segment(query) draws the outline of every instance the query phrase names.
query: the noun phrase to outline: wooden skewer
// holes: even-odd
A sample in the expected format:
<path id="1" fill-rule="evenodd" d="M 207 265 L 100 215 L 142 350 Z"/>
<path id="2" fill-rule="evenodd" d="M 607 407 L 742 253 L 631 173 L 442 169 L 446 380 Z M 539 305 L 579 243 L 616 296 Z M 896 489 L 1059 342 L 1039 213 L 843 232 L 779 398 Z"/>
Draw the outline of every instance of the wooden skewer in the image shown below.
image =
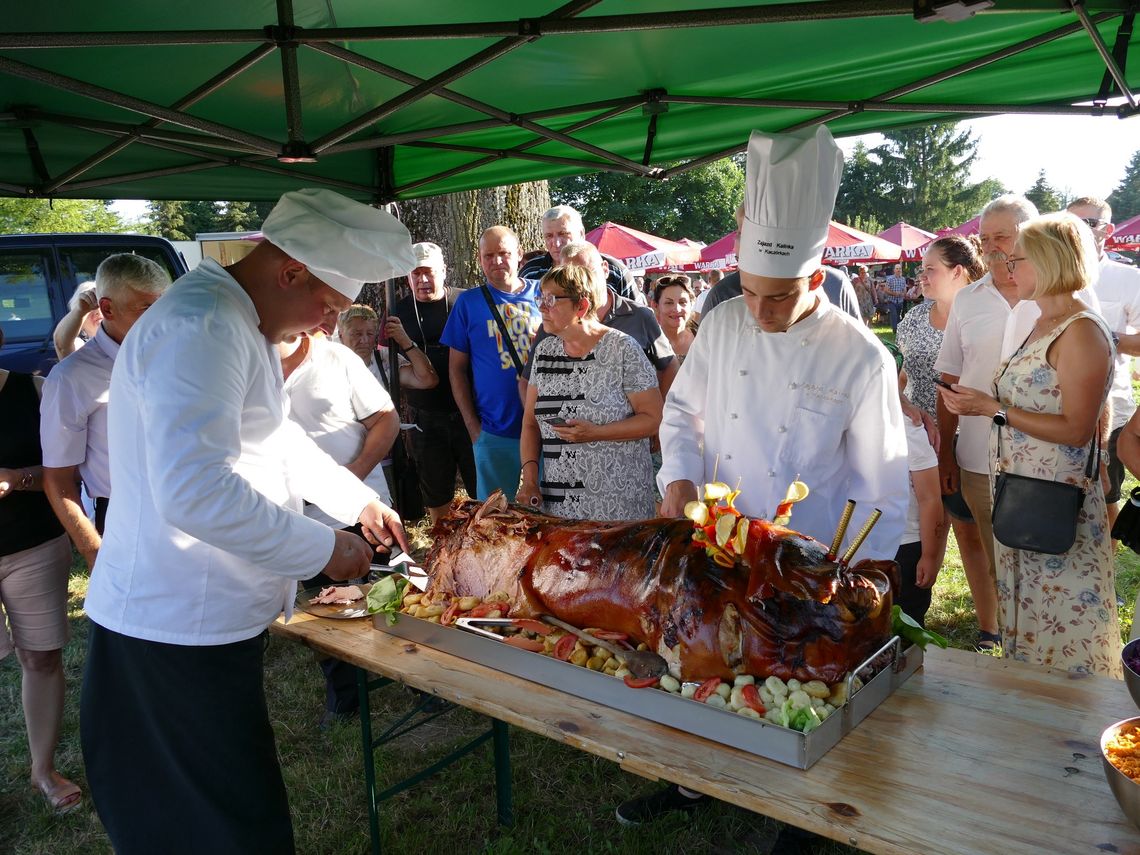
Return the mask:
<path id="1" fill-rule="evenodd" d="M 832 542 L 827 556 L 828 560 L 834 560 L 841 545 L 856 505 L 854 500 L 849 499 L 847 501 Z"/>
<path id="2" fill-rule="evenodd" d="M 881 510 L 876 508 L 872 512 L 867 521 L 847 551 L 843 556 L 839 563 L 843 567 L 847 566 L 857 551 L 859 549 L 882 514 Z"/>

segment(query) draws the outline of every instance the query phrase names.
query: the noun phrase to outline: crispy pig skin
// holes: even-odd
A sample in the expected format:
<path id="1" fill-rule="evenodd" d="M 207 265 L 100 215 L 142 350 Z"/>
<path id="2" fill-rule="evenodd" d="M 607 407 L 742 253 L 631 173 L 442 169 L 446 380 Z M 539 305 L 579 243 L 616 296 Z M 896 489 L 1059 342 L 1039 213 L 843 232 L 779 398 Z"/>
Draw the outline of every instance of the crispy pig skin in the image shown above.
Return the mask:
<path id="1" fill-rule="evenodd" d="M 660 519 L 623 523 L 565 520 L 509 505 L 499 492 L 483 503 L 459 500 L 434 529 L 435 544 L 427 560 L 433 590 L 459 596 L 488 596 L 498 590 L 511 594 L 513 617 L 535 617 L 546 612 L 579 627 L 595 627 L 628 633 L 665 657 L 674 675 L 689 681 L 748 674 L 835 683 L 879 648 L 890 636 L 891 581 L 898 572 L 895 562 L 862 562 L 846 570 L 826 559 L 827 547 L 813 539 L 762 520 L 751 520 L 744 559 L 731 568 L 719 567 L 692 541 L 693 523 L 683 519 Z"/>

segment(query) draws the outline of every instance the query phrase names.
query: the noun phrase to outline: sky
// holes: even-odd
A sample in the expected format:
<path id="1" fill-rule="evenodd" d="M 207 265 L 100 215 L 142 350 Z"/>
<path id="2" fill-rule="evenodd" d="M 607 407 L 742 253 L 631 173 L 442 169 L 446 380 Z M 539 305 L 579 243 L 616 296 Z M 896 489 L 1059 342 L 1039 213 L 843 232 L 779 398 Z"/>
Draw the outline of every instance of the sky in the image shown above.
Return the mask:
<path id="1" fill-rule="evenodd" d="M 1045 169 L 1047 182 L 1070 197 L 1089 195 L 1104 198 L 1119 184 L 1134 153 L 1140 149 L 1140 115 L 1122 121 L 1113 116 L 1093 117 L 1073 117 L 1005 115 L 962 122 L 979 140 L 978 157 L 973 172 L 975 182 L 993 176 L 1014 192 L 1024 192 L 1032 186 L 1040 169 Z M 129 220 L 143 215 L 145 202 L 123 200 L 115 203 L 115 209 Z M 869 148 L 879 144 L 883 138 L 878 134 L 839 140 L 841 146 L 848 154 L 861 138 Z"/>

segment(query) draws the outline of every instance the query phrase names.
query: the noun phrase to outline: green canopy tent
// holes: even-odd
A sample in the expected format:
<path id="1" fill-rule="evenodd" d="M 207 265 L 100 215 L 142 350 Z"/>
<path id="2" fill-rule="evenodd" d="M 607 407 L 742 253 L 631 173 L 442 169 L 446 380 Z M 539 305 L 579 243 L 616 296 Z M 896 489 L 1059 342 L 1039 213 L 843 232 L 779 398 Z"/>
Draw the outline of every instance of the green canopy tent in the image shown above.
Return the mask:
<path id="1" fill-rule="evenodd" d="M 574 0 L 561 6 L 526 0 L 377 3 L 373 0 L 208 0 L 144 4 L 120 0 L 6 4 L 0 43 L 0 194 L 18 196 L 171 199 L 271 199 L 296 186 L 325 185 L 362 199 L 385 201 L 606 169 L 658 179 L 743 149 L 751 129 L 780 130 L 826 122 L 837 136 L 995 113 L 1103 115 L 1108 123 L 1138 113 L 1136 63 L 1135 0 L 827 0 L 723 6 L 700 0 Z"/>

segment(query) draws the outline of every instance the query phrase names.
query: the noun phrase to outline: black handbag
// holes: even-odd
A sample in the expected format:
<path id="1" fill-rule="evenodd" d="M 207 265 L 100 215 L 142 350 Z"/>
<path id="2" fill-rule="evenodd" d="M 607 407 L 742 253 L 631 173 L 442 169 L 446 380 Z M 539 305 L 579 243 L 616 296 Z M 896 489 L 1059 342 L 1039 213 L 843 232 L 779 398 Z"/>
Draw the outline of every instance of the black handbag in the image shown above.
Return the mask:
<path id="1" fill-rule="evenodd" d="M 1081 486 L 1024 476 L 999 470 L 996 474 L 992 514 L 993 535 L 997 541 L 1010 548 L 1047 554 L 1061 554 L 1071 549 L 1076 539 L 1077 519 L 1093 475 L 1100 440 L 1097 436 L 1093 441 L 1085 471 L 1085 486 Z M 1000 467 L 1001 453 L 1001 426 L 998 430 L 998 459 Z"/>

